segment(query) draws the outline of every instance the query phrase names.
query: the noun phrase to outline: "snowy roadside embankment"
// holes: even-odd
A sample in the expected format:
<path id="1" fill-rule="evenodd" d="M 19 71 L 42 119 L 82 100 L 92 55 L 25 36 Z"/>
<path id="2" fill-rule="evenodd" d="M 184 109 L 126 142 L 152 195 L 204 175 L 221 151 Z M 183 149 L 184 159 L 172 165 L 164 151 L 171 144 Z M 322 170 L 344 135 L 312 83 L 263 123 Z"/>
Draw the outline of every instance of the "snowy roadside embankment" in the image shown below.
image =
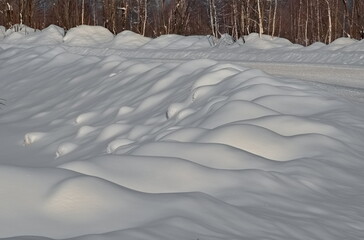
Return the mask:
<path id="1" fill-rule="evenodd" d="M 69 53 L 62 44 L 57 45 L 18 47 L 8 45 L 0 50 L 0 97 L 7 100 L 0 110 L 0 238 L 13 239 L 45 238 L 82 240 L 87 239 L 143 239 L 147 240 L 176 239 L 210 239 L 341 240 L 359 240 L 364 238 L 364 159 L 364 110 L 361 103 L 350 101 L 295 79 L 272 77 L 261 71 L 218 61 L 202 59 L 183 62 L 149 61 L 145 59 L 129 59 L 115 55 L 106 56 Z"/>
<path id="2" fill-rule="evenodd" d="M 235 61 L 296 63 L 319 64 L 325 64 L 360 66 L 364 66 L 364 40 L 360 41 L 348 38 L 340 38 L 328 45 L 321 43 L 315 43 L 307 47 L 292 43 L 286 39 L 264 35 L 263 38 L 259 38 L 258 34 L 254 33 L 244 37 L 245 44 L 240 38 L 237 42 L 233 42 L 228 35 L 224 35 L 220 40 L 213 39 L 209 36 L 191 36 L 167 35 L 161 36 L 155 39 L 148 38 L 129 31 L 125 31 L 113 36 L 107 29 L 96 26 L 81 26 L 71 29 L 65 34 L 63 29 L 53 25 L 41 31 L 28 31 L 25 36 L 20 33 L 10 30 L 6 31 L 0 29 L 0 48 L 6 48 L 14 46 L 18 47 L 27 48 L 36 45 L 55 45 L 60 44 L 71 53 L 86 55 L 103 56 L 118 55 L 125 58 L 175 60 L 183 60 L 206 59 Z M 2 34 L 4 38 L 2 41 Z"/>

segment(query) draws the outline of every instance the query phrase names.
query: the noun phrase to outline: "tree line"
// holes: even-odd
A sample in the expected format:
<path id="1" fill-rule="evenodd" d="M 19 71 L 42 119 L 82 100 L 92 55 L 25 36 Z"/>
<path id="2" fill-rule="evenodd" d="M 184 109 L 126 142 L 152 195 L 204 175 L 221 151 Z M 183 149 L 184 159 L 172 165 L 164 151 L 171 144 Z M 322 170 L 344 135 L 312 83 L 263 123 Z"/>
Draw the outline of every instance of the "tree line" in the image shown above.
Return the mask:
<path id="1" fill-rule="evenodd" d="M 15 24 L 24 24 L 33 28 L 42 29 L 53 23 L 67 29 L 83 24 L 92 25 L 100 25 L 105 27 L 115 34 L 125 30 L 130 30 L 146 36 L 154 37 L 166 34 L 195 35 L 211 35 L 218 37 L 227 32 L 235 39 L 253 32 L 287 38 L 293 42 L 307 45 L 318 41 L 329 43 L 340 37 L 349 37 L 359 39 L 364 38 L 364 0 L 358 0 L 0 0 L 0 25 L 10 28 Z"/>

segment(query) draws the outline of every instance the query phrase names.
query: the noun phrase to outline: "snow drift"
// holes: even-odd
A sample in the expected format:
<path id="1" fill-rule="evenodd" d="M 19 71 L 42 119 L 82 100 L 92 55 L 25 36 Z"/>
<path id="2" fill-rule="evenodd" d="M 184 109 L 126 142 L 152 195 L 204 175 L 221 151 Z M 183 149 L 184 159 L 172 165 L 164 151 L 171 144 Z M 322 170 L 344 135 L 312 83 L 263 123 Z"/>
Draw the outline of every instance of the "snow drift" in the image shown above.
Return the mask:
<path id="1" fill-rule="evenodd" d="M 247 68 L 236 64 L 204 59 L 186 61 L 133 59 L 117 54 L 97 54 L 92 48 L 76 47 L 68 48 L 62 44 L 18 46 L 0 42 L 0 97 L 7 101 L 0 112 L 0 238 L 5 239 L 201 239 L 362 239 L 364 230 L 363 190 L 364 114 L 362 103 L 322 89 L 301 80 L 271 76 L 259 70 Z M 176 53 L 176 39 L 180 39 L 180 54 L 191 46 L 197 47 L 195 40 L 187 41 L 185 37 L 167 36 L 159 46 L 166 52 Z M 142 46 L 142 41 L 158 50 L 155 40 L 143 39 L 129 33 L 124 36 L 139 39 L 134 46 Z M 86 40 L 85 45 L 91 46 L 98 37 Z M 101 40 L 112 45 L 114 40 L 108 37 Z M 277 45 L 285 45 L 287 41 L 277 41 Z"/>

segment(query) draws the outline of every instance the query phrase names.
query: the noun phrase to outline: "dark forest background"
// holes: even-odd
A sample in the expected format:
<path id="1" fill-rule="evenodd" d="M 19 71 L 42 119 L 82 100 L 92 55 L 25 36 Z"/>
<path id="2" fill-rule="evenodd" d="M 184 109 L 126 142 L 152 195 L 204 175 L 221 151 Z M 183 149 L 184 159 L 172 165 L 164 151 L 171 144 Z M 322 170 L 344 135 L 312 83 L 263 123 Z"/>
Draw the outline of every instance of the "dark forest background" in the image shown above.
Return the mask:
<path id="1" fill-rule="evenodd" d="M 52 24 L 68 29 L 83 24 L 104 26 L 115 34 L 125 30 L 130 30 L 146 36 L 155 37 L 165 34 L 196 35 L 211 35 L 218 37 L 224 33 L 228 33 L 235 39 L 253 32 L 287 38 L 293 42 L 308 45 L 317 41 L 329 43 L 340 37 L 349 37 L 359 39 L 364 38 L 364 0 L 0 0 L 0 24 L 8 28 L 16 24 L 24 24 L 33 28 L 42 29 Z"/>

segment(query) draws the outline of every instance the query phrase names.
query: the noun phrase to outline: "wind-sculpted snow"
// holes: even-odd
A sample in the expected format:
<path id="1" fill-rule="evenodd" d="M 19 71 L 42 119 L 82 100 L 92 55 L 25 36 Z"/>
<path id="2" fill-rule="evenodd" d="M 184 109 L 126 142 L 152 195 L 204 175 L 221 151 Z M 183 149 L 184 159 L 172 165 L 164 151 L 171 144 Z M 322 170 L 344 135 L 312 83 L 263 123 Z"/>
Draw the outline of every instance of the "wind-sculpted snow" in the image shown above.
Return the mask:
<path id="1" fill-rule="evenodd" d="M 364 39 L 360 41 L 348 38 L 340 38 L 327 45 L 318 41 L 306 47 L 292 43 L 286 39 L 264 35 L 260 36 L 256 33 L 252 33 L 234 42 L 231 36 L 224 34 L 218 39 L 208 36 L 182 36 L 173 34 L 165 35 L 153 39 L 128 31 L 124 31 L 114 36 L 108 29 L 98 26 L 91 26 L 83 25 L 70 29 L 66 33 L 62 28 L 52 25 L 40 31 L 28 27 L 24 25 L 15 25 L 14 28 L 6 30 L 0 26 L 0 48 L 18 47 L 27 48 L 34 46 L 42 46 L 46 45 L 61 46 L 70 52 L 82 55 L 107 56 L 116 55 L 121 57 L 141 59 L 157 59 L 166 61 L 176 59 L 183 60 L 202 59 L 209 59 L 240 62 L 293 63 L 346 65 L 353 68 L 364 65 L 363 51 L 364 47 Z"/>
<path id="2" fill-rule="evenodd" d="M 361 104 L 321 90 L 300 80 L 272 77 L 261 71 L 211 60 L 196 60 L 183 63 L 160 61 L 132 60 L 117 56 L 84 56 L 69 52 L 61 46 L 18 48 L 9 46 L 0 50 L 0 98 L 6 100 L 0 111 L 0 239 L 159 239 L 287 239 L 358 240 L 364 237 L 363 179 L 364 127 L 364 111 Z M 274 44 L 286 44 L 280 40 Z"/>

